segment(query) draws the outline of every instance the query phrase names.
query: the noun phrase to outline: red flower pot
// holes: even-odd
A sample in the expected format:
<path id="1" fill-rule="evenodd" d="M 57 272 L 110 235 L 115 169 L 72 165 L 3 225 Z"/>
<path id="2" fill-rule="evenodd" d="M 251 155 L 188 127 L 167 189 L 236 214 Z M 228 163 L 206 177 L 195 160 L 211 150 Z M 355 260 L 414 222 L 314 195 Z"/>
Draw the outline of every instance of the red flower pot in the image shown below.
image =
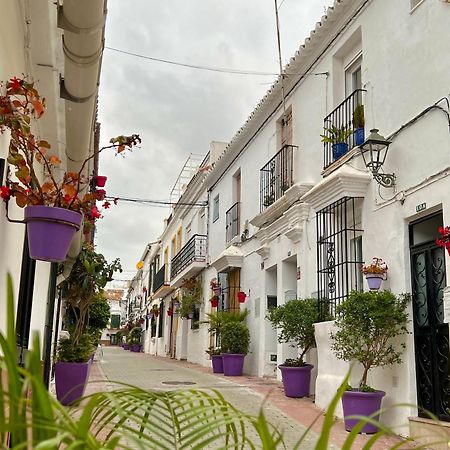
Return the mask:
<path id="1" fill-rule="evenodd" d="M 173 310 L 172 309 L 168 309 L 167 314 L 170 318 L 171 317 L 173 316 Z"/>
<path id="2" fill-rule="evenodd" d="M 239 303 L 244 303 L 247 295 L 246 294 L 245 292 L 241 291 L 240 290 L 237 294 L 237 296 Z"/>
<path id="3" fill-rule="evenodd" d="M 106 183 L 107 179 L 107 177 L 105 176 L 96 176 L 96 185 L 99 187 L 104 187 Z"/>
<path id="4" fill-rule="evenodd" d="M 211 305 L 211 307 L 215 308 L 218 307 L 218 299 L 217 297 L 213 297 L 210 301 Z"/>

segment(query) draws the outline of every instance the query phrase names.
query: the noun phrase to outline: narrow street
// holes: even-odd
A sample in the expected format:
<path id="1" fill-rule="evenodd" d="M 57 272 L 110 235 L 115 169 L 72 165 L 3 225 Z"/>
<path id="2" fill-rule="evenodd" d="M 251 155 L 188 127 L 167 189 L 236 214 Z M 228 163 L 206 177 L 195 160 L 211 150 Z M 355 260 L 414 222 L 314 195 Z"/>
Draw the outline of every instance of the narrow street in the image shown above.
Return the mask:
<path id="1" fill-rule="evenodd" d="M 108 382 L 118 382 L 127 383 L 149 390 L 196 389 L 216 389 L 234 406 L 250 414 L 256 415 L 265 398 L 269 397 L 263 406 L 267 419 L 283 432 L 287 450 L 292 448 L 312 421 L 319 415 L 320 411 L 310 399 L 294 399 L 285 397 L 281 385 L 278 381 L 246 376 L 226 378 L 222 375 L 212 374 L 211 370 L 194 364 L 157 357 L 142 353 L 132 353 L 117 347 L 104 347 L 102 355 L 98 353 L 97 360 L 93 367 L 90 380 L 97 382 L 88 385 L 87 394 L 100 390 L 113 388 Z M 333 430 L 333 444 L 328 447 L 331 449 L 339 449 L 348 434 L 339 420 Z M 318 424 L 314 426 L 301 446 L 301 449 L 313 449 L 317 440 L 321 422 L 321 417 Z M 400 441 L 393 438 L 383 438 L 372 448 L 381 450 L 388 448 Z M 370 437 L 361 435 L 356 439 L 354 448 L 362 448 Z M 100 382 L 102 379 L 106 384 Z"/>

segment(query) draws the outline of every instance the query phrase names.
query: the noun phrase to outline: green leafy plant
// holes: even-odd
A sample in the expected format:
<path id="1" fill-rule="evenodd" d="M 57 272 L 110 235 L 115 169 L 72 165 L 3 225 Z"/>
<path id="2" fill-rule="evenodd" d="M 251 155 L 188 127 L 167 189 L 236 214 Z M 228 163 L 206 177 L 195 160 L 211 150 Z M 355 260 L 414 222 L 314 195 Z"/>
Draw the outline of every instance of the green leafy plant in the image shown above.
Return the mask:
<path id="1" fill-rule="evenodd" d="M 357 106 L 356 107 L 353 113 L 353 125 L 354 129 L 363 128 L 364 128 L 365 123 L 364 110 L 364 105 L 361 104 Z"/>
<path id="2" fill-rule="evenodd" d="M 72 338 L 66 339 L 61 339 L 58 344 L 57 351 L 57 360 L 61 362 L 87 362 L 96 349 L 96 346 L 93 341 L 92 335 L 85 333 L 80 338 L 76 344 Z"/>
<path id="3" fill-rule="evenodd" d="M 317 299 L 297 299 L 288 301 L 284 304 L 274 308 L 270 308 L 266 317 L 271 323 L 273 327 L 279 330 L 278 341 L 281 343 L 295 343 L 301 350 L 298 360 L 296 360 L 295 366 L 304 366 L 304 357 L 309 350 L 315 346 L 315 333 L 314 324 L 321 321 L 330 320 L 331 316 L 321 314 Z"/>
<path id="4" fill-rule="evenodd" d="M 337 307 L 336 325 L 338 330 L 331 334 L 332 342 L 332 348 L 338 358 L 348 361 L 357 361 L 362 364 L 364 370 L 359 385 L 360 389 L 366 389 L 368 371 L 373 367 L 381 367 L 401 363 L 401 356 L 407 345 L 403 342 L 394 345 L 392 339 L 408 334 L 407 326 L 408 316 L 406 309 L 410 299 L 410 294 L 403 294 L 398 297 L 388 291 L 362 292 L 354 291 Z"/>
<path id="5" fill-rule="evenodd" d="M 222 328 L 226 323 L 235 322 L 244 322 L 249 315 L 249 311 L 250 310 L 246 309 L 242 311 L 219 311 L 212 313 L 207 313 L 208 320 L 205 322 L 209 324 L 208 332 L 217 334 L 215 336 L 220 336 Z"/>
<path id="6" fill-rule="evenodd" d="M 141 327 L 134 327 L 130 332 L 128 336 L 128 342 L 131 344 L 140 344 L 141 342 L 142 331 Z"/>
<path id="7" fill-rule="evenodd" d="M 228 322 L 223 325 L 221 329 L 221 348 L 223 353 L 246 354 L 248 353 L 250 341 L 250 334 L 247 326 L 242 322 Z"/>
<path id="8" fill-rule="evenodd" d="M 217 356 L 221 354 L 222 352 L 221 348 L 219 347 L 215 347 L 211 346 L 213 347 L 209 347 L 209 349 L 205 351 L 211 356 Z"/>
<path id="9" fill-rule="evenodd" d="M 88 327 L 96 329 L 103 331 L 108 325 L 110 320 L 111 310 L 110 306 L 106 298 L 102 292 L 94 298 L 92 303 L 89 308 L 89 314 Z"/>
<path id="10" fill-rule="evenodd" d="M 121 345 L 123 341 L 124 333 L 122 331 L 118 331 L 117 333 L 116 331 L 116 341 L 117 345 Z"/>
<path id="11" fill-rule="evenodd" d="M 183 281 L 182 288 L 183 292 L 180 305 L 178 311 L 181 317 L 187 317 L 189 313 L 193 313 L 195 309 L 202 303 L 202 281 L 201 277 L 192 277 Z"/>
<path id="12" fill-rule="evenodd" d="M 329 128 L 325 128 L 326 134 L 321 134 L 322 142 L 334 144 L 345 143 L 350 136 L 352 135 L 353 131 L 352 129 L 349 129 L 344 126 L 339 128 L 333 125 Z"/>

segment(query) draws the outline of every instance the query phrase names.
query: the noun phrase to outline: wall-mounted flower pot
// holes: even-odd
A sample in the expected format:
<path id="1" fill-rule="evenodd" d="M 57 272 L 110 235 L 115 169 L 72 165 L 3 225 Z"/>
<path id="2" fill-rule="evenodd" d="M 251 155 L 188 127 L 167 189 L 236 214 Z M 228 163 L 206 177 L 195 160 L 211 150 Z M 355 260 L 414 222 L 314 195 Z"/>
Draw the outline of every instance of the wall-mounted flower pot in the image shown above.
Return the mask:
<path id="1" fill-rule="evenodd" d="M 281 371 L 285 395 L 288 397 L 292 397 L 296 398 L 307 397 L 310 395 L 310 387 L 311 371 L 314 366 L 307 364 L 300 367 L 289 367 L 282 365 L 278 366 Z"/>
<path id="2" fill-rule="evenodd" d="M 370 290 L 379 290 L 381 286 L 381 284 L 383 280 L 383 275 L 381 274 L 366 274 L 366 279 Z"/>
<path id="3" fill-rule="evenodd" d="M 365 137 L 364 128 L 362 127 L 354 130 L 353 136 L 354 138 L 354 144 L 355 146 L 359 146 L 363 144 L 365 139 Z"/>
<path id="4" fill-rule="evenodd" d="M 348 152 L 348 144 L 346 143 L 337 143 L 332 145 L 333 159 L 336 160 L 340 158 Z"/>
<path id="5" fill-rule="evenodd" d="M 174 316 L 173 315 L 173 311 L 172 309 L 168 309 L 167 311 L 167 315 L 170 317 Z"/>
<path id="6" fill-rule="evenodd" d="M 215 295 L 217 296 L 221 294 L 221 287 L 219 286 L 215 287 L 213 287 L 212 290 L 214 294 Z"/>
<path id="7" fill-rule="evenodd" d="M 212 365 L 213 373 L 223 373 L 223 362 L 222 355 L 211 355 Z"/>
<path id="8" fill-rule="evenodd" d="M 89 375 L 90 363 L 86 362 L 85 363 L 73 362 L 57 362 L 55 365 L 55 376 L 56 394 L 58 399 L 62 405 L 68 405 L 73 403 L 80 399 L 84 394 Z"/>
<path id="9" fill-rule="evenodd" d="M 342 401 L 345 427 L 347 431 L 351 431 L 357 424 L 361 420 L 357 419 L 349 419 L 346 417 L 355 415 L 368 417 L 371 416 L 378 411 L 381 407 L 382 398 L 385 396 L 385 392 L 381 391 L 369 392 L 360 392 L 355 390 L 353 391 L 346 391 L 343 396 Z M 379 428 L 372 424 L 367 423 L 359 432 L 362 433 L 373 434 L 379 431 Z M 380 415 L 377 415 L 372 418 L 377 421 Z"/>
<path id="10" fill-rule="evenodd" d="M 80 229 L 82 218 L 80 213 L 66 209 L 39 205 L 27 206 L 25 209 L 25 221 L 27 226 L 27 230 L 29 249 L 29 254 L 32 259 L 51 262 L 61 262 L 65 260 L 74 235 Z"/>
<path id="11" fill-rule="evenodd" d="M 240 290 L 237 294 L 237 296 L 239 303 L 244 303 L 246 299 L 246 295 L 247 296 L 245 292 L 241 291 Z"/>
<path id="12" fill-rule="evenodd" d="M 189 312 L 187 316 L 188 319 L 193 319 L 194 315 L 194 312 Z"/>
<path id="13" fill-rule="evenodd" d="M 223 372 L 225 376 L 241 376 L 243 371 L 243 366 L 244 362 L 245 354 L 222 353 L 223 367 Z"/>
<path id="14" fill-rule="evenodd" d="M 218 304 L 219 300 L 217 296 L 216 296 L 212 298 L 211 297 L 210 304 L 211 302 L 211 307 L 216 308 L 218 307 Z"/>
<path id="15" fill-rule="evenodd" d="M 104 187 L 106 183 L 107 179 L 107 177 L 106 176 L 102 176 L 98 175 L 100 176 L 96 176 L 96 185 L 99 187 Z"/>

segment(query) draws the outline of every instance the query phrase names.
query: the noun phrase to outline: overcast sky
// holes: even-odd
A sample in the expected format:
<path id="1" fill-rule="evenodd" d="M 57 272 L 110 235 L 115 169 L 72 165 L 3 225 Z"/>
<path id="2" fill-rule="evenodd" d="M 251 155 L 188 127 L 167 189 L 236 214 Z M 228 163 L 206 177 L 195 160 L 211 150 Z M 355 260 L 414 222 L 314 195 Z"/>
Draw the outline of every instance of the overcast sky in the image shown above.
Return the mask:
<path id="1" fill-rule="evenodd" d="M 242 125 L 276 77 L 228 74 L 196 70 L 142 59 L 105 49 L 100 87 L 99 116 L 103 145 L 115 135 L 137 133 L 142 136 L 142 147 L 126 155 L 125 159 L 103 154 L 100 163 L 100 173 L 109 176 L 106 188 L 108 195 L 168 201 L 170 192 L 183 165 L 190 153 L 205 154 L 212 140 L 228 142 Z M 278 69 L 274 7 L 274 0 L 109 0 L 106 34 L 106 46 L 142 55 L 196 65 L 275 73 Z M 105 212 L 105 217 L 99 221 L 96 242 L 99 250 L 110 260 L 120 256 L 125 272 L 117 277 L 121 279 L 131 278 L 146 244 L 157 239 L 163 230 L 163 219 L 171 213 L 169 208 L 120 203 Z M 331 0 L 278 0 L 279 5 L 283 61 L 283 65 L 287 63 L 324 13 Z"/>

